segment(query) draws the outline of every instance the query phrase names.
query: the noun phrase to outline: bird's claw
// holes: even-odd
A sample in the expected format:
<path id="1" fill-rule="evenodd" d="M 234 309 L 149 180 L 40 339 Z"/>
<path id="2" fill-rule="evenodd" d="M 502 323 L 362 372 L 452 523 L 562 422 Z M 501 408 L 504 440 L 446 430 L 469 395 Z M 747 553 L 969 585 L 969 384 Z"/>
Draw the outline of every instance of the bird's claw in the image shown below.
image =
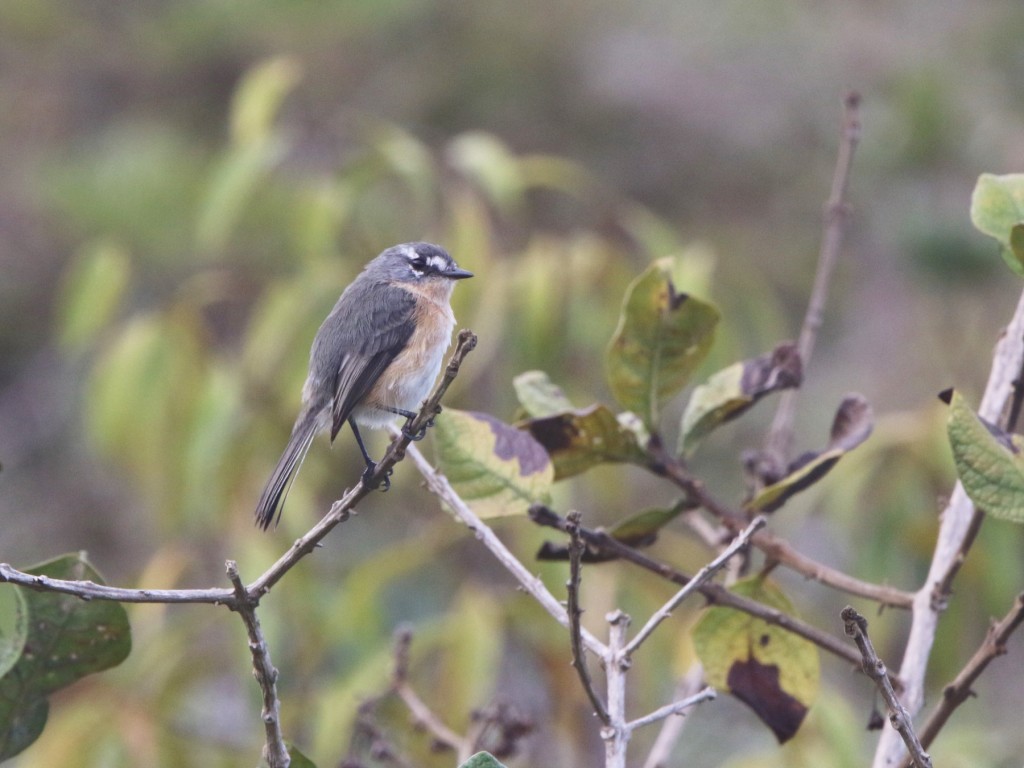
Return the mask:
<path id="1" fill-rule="evenodd" d="M 428 429 L 434 426 L 434 417 L 430 417 L 420 429 L 415 432 L 411 430 L 412 419 L 408 420 L 401 430 L 404 437 L 415 442 L 421 441 L 425 438 Z"/>
<path id="2" fill-rule="evenodd" d="M 382 492 L 388 491 L 391 486 L 390 477 L 393 472 L 393 468 L 389 468 L 383 475 L 380 480 L 374 483 L 373 478 L 377 468 L 377 463 L 368 463 L 362 475 L 363 482 L 374 487 L 379 487 Z"/>

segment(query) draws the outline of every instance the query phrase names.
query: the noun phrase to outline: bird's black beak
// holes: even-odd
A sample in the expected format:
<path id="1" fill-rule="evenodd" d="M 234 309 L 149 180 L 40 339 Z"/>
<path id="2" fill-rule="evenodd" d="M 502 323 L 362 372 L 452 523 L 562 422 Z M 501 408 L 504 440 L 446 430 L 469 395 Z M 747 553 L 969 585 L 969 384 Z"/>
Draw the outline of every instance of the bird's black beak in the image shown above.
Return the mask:
<path id="1" fill-rule="evenodd" d="M 475 276 L 472 272 L 456 267 L 454 267 L 447 270 L 443 273 L 446 278 L 454 280 L 459 280 L 469 278 Z"/>

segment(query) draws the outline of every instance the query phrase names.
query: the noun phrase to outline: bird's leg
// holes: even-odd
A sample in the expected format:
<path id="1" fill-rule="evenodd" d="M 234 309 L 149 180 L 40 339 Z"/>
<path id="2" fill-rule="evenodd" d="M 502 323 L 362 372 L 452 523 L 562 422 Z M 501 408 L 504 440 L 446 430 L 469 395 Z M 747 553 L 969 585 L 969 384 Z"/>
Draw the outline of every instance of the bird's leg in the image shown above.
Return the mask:
<path id="1" fill-rule="evenodd" d="M 362 475 L 362 481 L 369 483 L 376 469 L 376 464 L 369 455 L 365 447 L 356 423 L 354 419 L 350 417 L 348 422 L 351 427 L 359 448 L 366 464 L 366 467 Z M 380 484 L 382 491 L 387 491 L 390 487 L 390 476 L 393 470 L 389 469 L 384 475 Z"/>

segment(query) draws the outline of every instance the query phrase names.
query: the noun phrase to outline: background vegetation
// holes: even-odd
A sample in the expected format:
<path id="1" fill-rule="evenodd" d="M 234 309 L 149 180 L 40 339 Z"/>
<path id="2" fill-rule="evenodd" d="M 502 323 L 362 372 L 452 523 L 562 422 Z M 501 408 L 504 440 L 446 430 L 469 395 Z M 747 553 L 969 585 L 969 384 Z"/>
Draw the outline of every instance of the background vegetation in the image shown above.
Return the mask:
<path id="1" fill-rule="evenodd" d="M 517 4 L 437 2 L 140 3 L 11 1 L 0 8 L 0 558 L 21 566 L 83 548 L 111 583 L 167 587 L 218 584 L 228 556 L 250 577 L 262 570 L 358 475 L 359 458 L 349 441 L 314 449 L 275 534 L 254 531 L 250 511 L 294 417 L 311 335 L 345 283 L 385 244 L 422 237 L 443 242 L 477 278 L 456 291 L 456 315 L 481 338 L 447 401 L 512 419 L 514 374 L 541 367 L 581 402 L 608 395 L 600 365 L 626 283 L 655 257 L 684 252 L 690 291 L 715 300 L 726 318 L 707 371 L 795 336 L 812 276 L 843 91 L 853 85 L 864 94 L 864 134 L 850 189 L 855 214 L 825 330 L 806 382 L 798 433 L 803 443 L 819 445 L 842 393 L 865 393 L 879 417 L 875 433 L 819 487 L 787 506 L 771 523 L 806 552 L 867 579 L 916 588 L 930 557 L 940 500 L 954 482 L 936 392 L 952 383 L 976 401 L 999 327 L 1009 316 L 1019 284 L 967 219 L 969 193 L 980 171 L 1014 171 L 1021 149 L 1024 67 L 1018 44 L 1024 10 L 1001 3 L 832 3 L 524 2 Z M 566 640 L 418 487 L 410 467 L 400 466 L 392 493 L 377 496 L 265 600 L 262 617 L 280 669 L 286 732 L 322 765 L 344 754 L 355 707 L 386 682 L 391 632 L 400 621 L 414 624 L 413 675 L 457 727 L 498 692 L 542 724 L 519 765 L 588 765 L 600 747 L 567 659 Z M 15 765 L 252 765 L 262 735 L 240 627 L 206 607 L 131 608 L 135 651 L 119 669 L 82 682 L 55 701 L 48 731 Z M 748 712 L 724 698 L 698 712 L 679 752 L 680 766 L 862 765 L 876 737 L 863 731 L 873 696 L 868 684 L 826 659 L 824 692 L 799 736 L 781 751 Z M 940 631 L 931 680 L 948 680 L 1022 582 L 1021 533 L 1014 526 L 986 526 Z M 1024 747 L 1017 723 L 1022 694 L 1015 676 L 991 674 L 938 743 L 950 764 L 1010 766 Z M 587 525 L 669 499 L 662 487 L 624 468 L 574 479 L 555 502 L 584 509 Z M 666 599 L 665 584 L 612 564 L 587 571 L 585 622 L 600 622 L 603 600 L 644 614 Z M 737 454 L 758 440 L 771 408 L 709 439 L 696 467 L 727 497 L 741 498 Z M 654 637 L 632 684 L 661 703 L 692 652 L 665 631 Z M 841 596 L 789 578 L 786 585 L 807 618 L 838 633 Z M 890 611 L 871 624 L 879 651 L 901 648 L 906 616 Z M 694 567 L 707 557 L 680 531 L 665 536 L 656 549 Z M 547 536 L 520 519 L 499 527 L 524 558 Z M 426 739 L 400 727 L 420 766 L 451 761 L 426 755 Z M 535 565 L 550 586 L 565 580 L 565 565 Z M 692 607 L 673 618 L 679 628 L 694 620 Z"/>

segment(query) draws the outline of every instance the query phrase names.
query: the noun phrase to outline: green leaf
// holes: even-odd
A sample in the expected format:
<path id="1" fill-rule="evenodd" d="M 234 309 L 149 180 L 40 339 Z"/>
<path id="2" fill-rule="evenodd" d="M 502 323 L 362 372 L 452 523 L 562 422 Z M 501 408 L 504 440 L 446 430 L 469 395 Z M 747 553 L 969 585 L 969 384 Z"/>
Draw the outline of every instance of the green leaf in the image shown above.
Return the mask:
<path id="1" fill-rule="evenodd" d="M 71 595 L 20 589 L 27 607 L 28 632 L 21 656 L 0 680 L 0 760 L 19 753 L 37 738 L 45 723 L 48 709 L 47 697 L 85 676 L 117 665 L 127 657 L 131 647 L 130 629 L 126 612 L 120 604 L 106 601 L 84 601 Z M 92 581 L 103 584 L 101 577 L 81 555 L 65 555 L 32 568 L 26 572 L 62 579 Z"/>
<path id="2" fill-rule="evenodd" d="M 289 768 L 316 768 L 315 764 L 296 747 L 290 743 L 285 743 L 291 760 Z"/>
<path id="3" fill-rule="evenodd" d="M 528 431 L 546 451 L 554 466 L 554 480 L 561 480 L 581 473 L 597 465 L 608 462 L 630 462 L 642 465 L 646 463 L 646 455 L 637 441 L 636 433 L 622 425 L 614 413 L 606 406 L 598 404 L 585 408 L 527 420 L 517 426 Z"/>
<path id="4" fill-rule="evenodd" d="M 625 518 L 609 529 L 607 533 L 622 543 L 635 548 L 647 547 L 655 543 L 661 528 L 689 509 L 693 509 L 694 505 L 683 500 L 670 508 L 657 508 L 645 510 Z M 569 559 L 568 545 L 548 541 L 543 543 L 536 556 L 539 561 L 565 561 Z M 592 563 L 605 562 L 617 559 L 616 555 L 588 545 L 582 555 L 582 561 Z"/>
<path id="5" fill-rule="evenodd" d="M 94 244 L 83 251 L 74 261 L 63 277 L 59 302 L 59 331 L 61 344 L 68 348 L 79 349 L 93 341 L 107 325 L 119 307 L 130 277 L 130 260 L 125 250 L 114 243 L 103 241 Z"/>
<path id="6" fill-rule="evenodd" d="M 458 768 L 506 768 L 505 766 L 488 753 L 484 752 L 479 752 L 468 759 Z"/>
<path id="7" fill-rule="evenodd" d="M 819 651 L 813 643 L 776 626 L 729 607 L 713 606 L 708 608 L 694 629 L 693 640 L 696 652 L 704 666 L 706 681 L 714 687 L 727 690 L 750 707 L 773 732 L 781 744 L 787 741 L 797 732 L 817 694 L 819 683 Z M 754 577 L 736 583 L 730 590 L 790 615 L 796 615 L 790 602 L 775 584 L 763 577 Z"/>
<path id="8" fill-rule="evenodd" d="M 626 293 L 619 322 L 607 349 L 606 370 L 612 392 L 623 407 L 638 414 L 649 429 L 656 428 L 660 406 L 685 386 L 710 349 L 719 315 L 716 307 L 677 290 L 676 273 L 684 268 L 683 262 L 671 256 L 656 261 L 629 285 Z"/>
<path id="9" fill-rule="evenodd" d="M 949 396 L 950 411 L 947 429 L 957 471 L 965 491 L 971 500 L 981 509 L 994 517 L 1019 523 L 1024 522 L 1024 458 L 1021 454 L 1019 440 L 982 420 L 966 403 L 963 397 L 954 391 Z"/>
<path id="10" fill-rule="evenodd" d="M 812 451 L 805 452 L 790 464 L 785 475 L 762 489 L 755 497 L 746 503 L 745 508 L 751 511 L 771 512 L 782 506 L 789 498 L 815 484 L 830 471 L 844 454 L 855 448 L 867 439 L 873 428 L 873 413 L 869 403 L 860 394 L 850 394 L 843 399 L 835 415 L 828 444 L 824 450 L 818 452 Z"/>
<path id="11" fill-rule="evenodd" d="M 1009 244 L 1009 248 L 1015 260 L 1010 265 L 1017 271 L 1021 271 L 1018 267 L 1024 266 L 1024 224 L 1015 224 L 1011 229 Z"/>
<path id="12" fill-rule="evenodd" d="M 529 417 L 538 418 L 550 416 L 572 410 L 573 406 L 560 387 L 552 382 L 547 373 L 535 370 L 523 372 L 513 379 L 513 385 L 518 399 Z"/>
<path id="13" fill-rule="evenodd" d="M 981 174 L 972 193 L 970 216 L 973 224 L 979 231 L 996 239 L 1003 247 L 1002 252 L 1004 259 L 1013 271 L 1024 277 L 1024 233 L 1021 228 L 1024 223 L 1024 174 L 1011 174 L 1005 175 Z"/>
<path id="14" fill-rule="evenodd" d="M 27 605 L 20 589 L 11 584 L 0 585 L 0 680 L 13 667 L 20 657 L 26 641 L 28 632 Z"/>
<path id="15" fill-rule="evenodd" d="M 679 454 L 689 454 L 694 450 L 701 438 L 722 424 L 738 417 L 764 396 L 776 391 L 799 386 L 802 380 L 802 364 L 795 345 L 787 342 L 778 346 L 774 351 L 733 365 L 711 376 L 706 383 L 698 386 L 693 391 L 682 419 Z"/>
<path id="16" fill-rule="evenodd" d="M 547 501 L 554 475 L 553 465 L 543 447 L 528 433 L 508 425 L 486 414 L 447 409 L 437 418 L 435 431 L 439 467 L 462 498 L 482 518 L 526 513 L 532 503 Z"/>

